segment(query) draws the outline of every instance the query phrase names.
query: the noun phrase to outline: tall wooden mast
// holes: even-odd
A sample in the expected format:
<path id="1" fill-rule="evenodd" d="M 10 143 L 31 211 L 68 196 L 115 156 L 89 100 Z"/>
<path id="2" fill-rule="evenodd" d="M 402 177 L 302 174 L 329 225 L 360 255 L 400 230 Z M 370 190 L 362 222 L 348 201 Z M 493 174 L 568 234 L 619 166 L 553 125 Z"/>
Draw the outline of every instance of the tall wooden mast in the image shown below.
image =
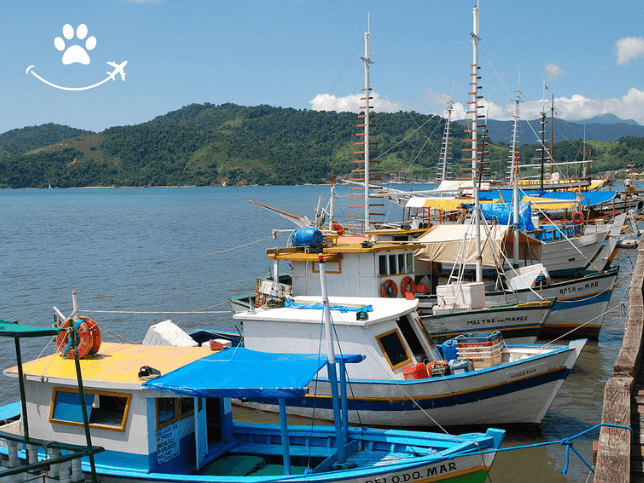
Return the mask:
<path id="1" fill-rule="evenodd" d="M 469 94 L 472 100 L 468 101 L 469 109 L 467 113 L 471 115 L 471 119 L 465 121 L 469 125 L 466 131 L 471 135 L 470 139 L 464 140 L 471 142 L 471 147 L 462 149 L 465 153 L 469 153 L 471 157 L 465 157 L 461 160 L 471 162 L 471 168 L 461 168 L 467 171 L 471 171 L 472 191 L 474 202 L 473 221 L 475 229 L 476 241 L 476 281 L 482 281 L 481 235 L 480 230 L 479 187 L 479 171 L 480 165 L 478 136 L 479 138 L 479 128 L 484 128 L 485 126 L 479 126 L 478 121 L 486 116 L 479 114 L 479 109 L 483 108 L 478 101 L 483 98 L 479 93 L 480 86 L 478 85 L 479 75 L 478 56 L 479 28 L 479 4 L 473 8 L 473 32 L 471 33 L 473 54 L 471 78 Z M 484 151 L 480 156 L 484 156 Z M 485 152 L 484 145 L 482 147 Z"/>
<path id="2" fill-rule="evenodd" d="M 360 106 L 362 113 L 358 116 L 362 123 L 356 125 L 364 130 L 355 135 L 363 137 L 362 141 L 355 142 L 355 145 L 363 148 L 354 152 L 354 154 L 363 155 L 363 159 L 354 160 L 353 163 L 363 165 L 363 167 L 350 170 L 353 175 L 349 180 L 363 183 L 365 187 L 351 188 L 354 190 L 364 190 L 364 196 L 351 196 L 348 198 L 357 200 L 362 199 L 364 205 L 348 206 L 352 208 L 364 209 L 364 218 L 363 229 L 365 233 L 369 229 L 371 222 L 371 216 L 376 215 L 384 216 L 384 213 L 372 213 L 370 209 L 373 206 L 384 206 L 384 204 L 377 205 L 371 202 L 370 181 L 383 181 L 378 175 L 372 174 L 381 171 L 370 166 L 380 161 L 377 159 L 372 159 L 372 155 L 379 154 L 371 147 L 377 145 L 377 142 L 371 141 L 371 137 L 377 135 L 371 132 L 372 127 L 371 120 L 375 116 L 371 112 L 372 106 L 370 101 L 372 100 L 370 82 L 369 78 L 370 72 L 370 66 L 373 62 L 370 58 L 370 18 L 369 18 L 367 31 L 364 35 L 365 47 L 365 54 L 362 58 L 364 65 L 364 95 L 361 99 L 364 105 Z M 350 217 L 359 217 L 363 215 L 347 215 Z"/>

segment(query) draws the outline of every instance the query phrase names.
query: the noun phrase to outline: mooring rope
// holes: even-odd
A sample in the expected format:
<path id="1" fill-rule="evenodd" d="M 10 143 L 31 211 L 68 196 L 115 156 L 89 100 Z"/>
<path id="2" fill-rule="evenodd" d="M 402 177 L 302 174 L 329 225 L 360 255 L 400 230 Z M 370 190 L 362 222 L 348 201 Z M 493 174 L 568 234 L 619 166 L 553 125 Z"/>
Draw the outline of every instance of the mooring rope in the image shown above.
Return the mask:
<path id="1" fill-rule="evenodd" d="M 595 472 L 594 468 L 588 462 L 579 452 L 574 446 L 573 440 L 600 427 L 611 427 L 621 429 L 628 429 L 633 435 L 633 429 L 629 426 L 606 423 L 602 423 L 596 425 L 573 436 L 556 441 L 531 444 L 512 447 L 502 448 L 491 450 L 477 451 L 478 454 L 495 453 L 546 446 L 558 444 L 564 445 L 566 449 L 565 456 L 565 463 L 564 468 L 559 471 L 563 474 L 567 474 L 569 468 L 570 458 L 570 450 L 572 450 L 589 469 L 593 473 Z"/>

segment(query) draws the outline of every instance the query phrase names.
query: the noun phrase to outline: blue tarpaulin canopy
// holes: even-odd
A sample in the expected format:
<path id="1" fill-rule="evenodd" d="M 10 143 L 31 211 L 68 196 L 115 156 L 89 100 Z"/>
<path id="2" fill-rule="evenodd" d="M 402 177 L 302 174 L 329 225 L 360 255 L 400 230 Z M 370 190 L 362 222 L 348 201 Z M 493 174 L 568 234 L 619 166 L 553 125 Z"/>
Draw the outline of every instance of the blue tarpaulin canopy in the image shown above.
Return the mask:
<path id="1" fill-rule="evenodd" d="M 277 398 L 300 397 L 308 392 L 306 387 L 313 379 L 319 370 L 328 363 L 327 355 L 307 354 L 277 354 L 254 351 L 241 347 L 225 349 L 205 357 L 176 370 L 144 383 L 142 387 L 163 391 L 170 391 L 177 394 L 196 397 L 220 397 L 243 398 L 272 397 Z M 362 355 L 355 356 L 342 356 L 345 362 L 358 362 L 364 359 Z"/>
<path id="2" fill-rule="evenodd" d="M 373 312 L 373 308 L 371 304 L 358 307 L 354 307 L 339 305 L 330 304 L 328 308 L 332 311 L 338 311 L 343 313 L 352 312 Z M 304 310 L 309 309 L 322 310 L 324 307 L 322 303 L 317 304 L 313 303 L 308 304 L 298 303 L 292 300 L 286 300 L 284 303 L 284 307 L 291 308 L 300 309 Z"/>
<path id="3" fill-rule="evenodd" d="M 497 203 L 488 203 L 480 205 L 480 208 L 486 220 L 492 221 L 496 219 L 500 225 L 509 225 L 509 222 L 512 218 L 513 210 L 512 203 L 508 202 L 501 202 Z M 535 231 L 536 229 L 531 218 L 531 206 L 529 202 L 519 202 L 519 228 L 523 231 Z M 472 209 L 473 209 L 473 205 L 464 205 Z"/>
<path id="4" fill-rule="evenodd" d="M 582 206 L 591 206 L 609 202 L 616 196 L 616 191 L 587 191 L 578 193 L 569 191 L 556 191 L 534 190 L 521 190 L 520 197 L 527 196 L 534 198 L 543 198 L 565 200 L 578 200 Z M 511 202 L 513 194 L 511 190 L 502 190 L 479 191 L 479 200 L 493 200 L 501 198 L 507 202 Z"/>

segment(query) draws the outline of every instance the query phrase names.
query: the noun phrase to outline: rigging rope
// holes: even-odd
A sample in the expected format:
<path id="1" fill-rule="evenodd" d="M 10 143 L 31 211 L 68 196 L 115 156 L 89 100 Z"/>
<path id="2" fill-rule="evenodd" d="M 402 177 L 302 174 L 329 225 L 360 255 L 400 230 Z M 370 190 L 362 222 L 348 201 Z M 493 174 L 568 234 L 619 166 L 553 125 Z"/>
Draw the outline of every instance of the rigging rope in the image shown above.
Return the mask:
<path id="1" fill-rule="evenodd" d="M 220 254 L 228 252 L 234 250 L 246 247 L 254 244 L 273 239 L 272 234 L 271 236 L 254 241 L 244 244 L 215 252 L 205 254 L 196 256 L 170 260 L 161 261 L 153 262 L 157 264 L 171 263 L 181 261 L 193 260 Z"/>

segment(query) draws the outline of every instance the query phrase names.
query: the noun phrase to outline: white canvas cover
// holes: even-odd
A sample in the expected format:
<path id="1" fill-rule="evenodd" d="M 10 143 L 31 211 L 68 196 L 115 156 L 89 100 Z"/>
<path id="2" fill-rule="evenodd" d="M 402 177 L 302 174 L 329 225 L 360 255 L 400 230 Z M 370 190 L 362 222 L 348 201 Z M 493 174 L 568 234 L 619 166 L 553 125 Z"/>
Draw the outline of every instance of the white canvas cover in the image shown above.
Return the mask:
<path id="1" fill-rule="evenodd" d="M 457 263 L 463 263 L 467 265 L 472 265 L 476 263 L 475 227 L 471 225 L 459 224 L 444 224 L 435 226 L 417 240 L 418 243 L 424 243 L 426 247 L 415 250 L 415 257 L 419 260 L 452 264 Z M 490 240 L 488 237 L 485 228 L 481 226 L 481 250 L 483 266 L 496 267 L 502 259 L 501 252 L 510 227 L 495 225 L 490 227 Z"/>

